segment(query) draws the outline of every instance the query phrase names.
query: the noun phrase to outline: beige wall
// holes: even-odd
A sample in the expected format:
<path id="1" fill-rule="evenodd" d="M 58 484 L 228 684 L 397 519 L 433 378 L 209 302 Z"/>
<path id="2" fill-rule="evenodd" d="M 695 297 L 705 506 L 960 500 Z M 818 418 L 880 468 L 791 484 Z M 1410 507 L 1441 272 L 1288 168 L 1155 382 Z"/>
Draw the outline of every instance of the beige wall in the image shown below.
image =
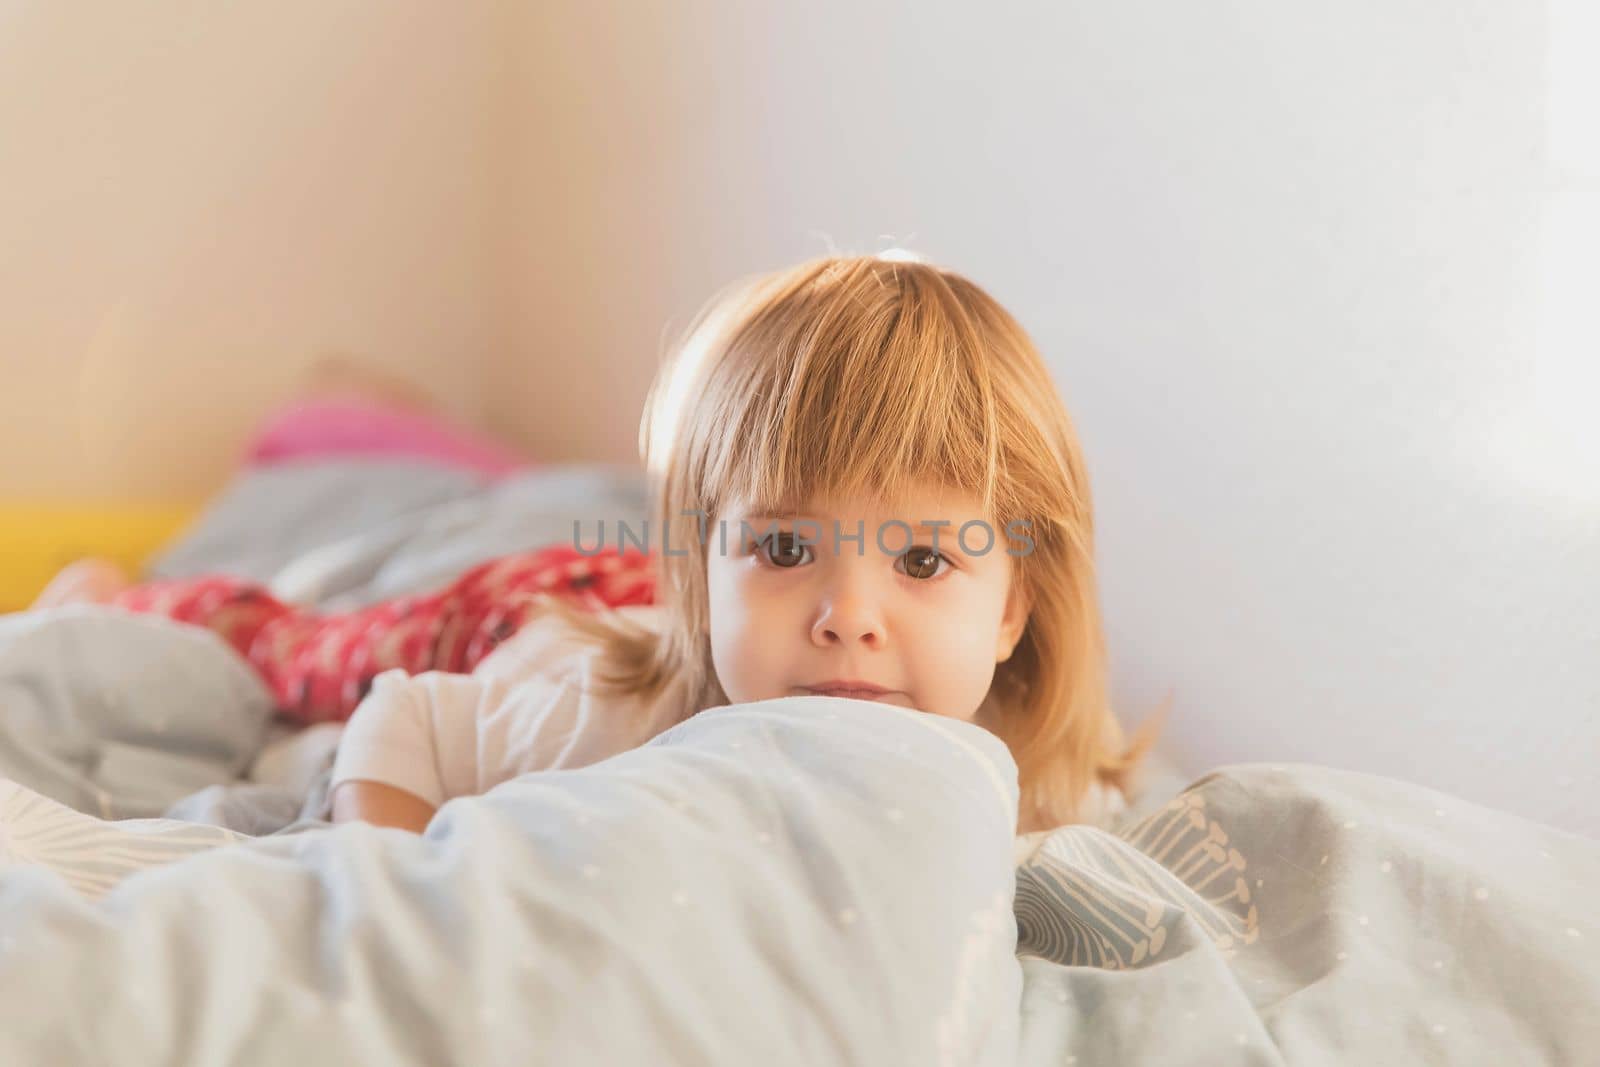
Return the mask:
<path id="1" fill-rule="evenodd" d="M 758 173 L 762 98 L 727 87 L 760 78 L 759 52 L 707 63 L 695 43 L 706 32 L 770 31 L 733 8 L 685 15 L 658 4 L 613 10 L 575 3 L 315 3 L 66 7 L 39 0 L 10 6 L 0 28 L 0 396 L 0 500 L 197 500 L 221 485 L 254 421 L 301 385 L 314 362 L 336 352 L 430 390 L 448 414 L 499 433 L 544 459 L 635 459 L 639 410 L 662 350 L 709 292 L 733 276 L 825 250 L 825 240 L 762 210 L 777 190 Z"/>
<path id="2" fill-rule="evenodd" d="M 484 414 L 488 368 L 506 346 L 510 236 L 501 216 L 508 195 L 508 42 L 503 5 L 407 3 L 61 4 L 41 1 L 5 4 L 0 22 L 0 499 L 193 498 L 220 484 L 254 418 L 296 386 L 311 363 L 333 351 L 388 369 L 432 391 L 446 411 L 473 420 Z"/>
<path id="3" fill-rule="evenodd" d="M 513 196 L 506 208 L 516 236 L 511 271 L 515 292 L 510 311 L 514 341 L 491 367 L 490 427 L 546 459 L 636 460 L 639 413 L 660 355 L 700 300 L 732 270 L 753 269 L 738 260 L 738 238 L 703 223 L 713 191 L 698 186 L 714 124 L 702 121 L 705 91 L 719 77 L 683 39 L 699 28 L 732 20 L 731 5 L 717 14 L 663 4 L 632 4 L 624 10 L 569 1 L 516 6 L 516 75 L 513 108 Z"/>

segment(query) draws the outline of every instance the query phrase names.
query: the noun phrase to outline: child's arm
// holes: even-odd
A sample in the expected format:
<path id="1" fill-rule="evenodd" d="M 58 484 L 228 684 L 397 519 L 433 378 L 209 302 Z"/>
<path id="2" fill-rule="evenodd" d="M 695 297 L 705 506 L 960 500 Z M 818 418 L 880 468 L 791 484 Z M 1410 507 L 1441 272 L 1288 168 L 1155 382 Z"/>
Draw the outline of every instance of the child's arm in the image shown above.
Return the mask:
<path id="1" fill-rule="evenodd" d="M 332 821 L 337 823 L 358 820 L 381 826 L 396 827 L 420 834 L 425 830 L 437 809 L 409 792 L 378 782 L 366 780 L 347 780 L 339 785 L 332 794 Z"/>
<path id="2" fill-rule="evenodd" d="M 398 669 L 381 673 L 344 728 L 330 784 L 334 820 L 363 819 L 380 824 L 423 830 L 436 809 L 452 798 L 484 793 L 501 783 L 531 771 L 585 766 L 641 744 L 681 717 L 682 696 L 675 690 L 648 704 L 631 697 L 604 693 L 593 676 L 594 656 L 545 640 L 520 660 L 505 660 L 472 676 L 430 671 L 409 677 Z"/>
<path id="3" fill-rule="evenodd" d="M 479 717 L 484 702 L 499 700 L 503 686 L 471 676 L 429 672 L 410 677 L 395 669 L 375 677 L 373 687 L 346 724 L 335 759 L 330 795 L 335 823 L 355 819 L 422 832 L 437 809 L 451 797 L 478 792 L 477 756 Z"/>

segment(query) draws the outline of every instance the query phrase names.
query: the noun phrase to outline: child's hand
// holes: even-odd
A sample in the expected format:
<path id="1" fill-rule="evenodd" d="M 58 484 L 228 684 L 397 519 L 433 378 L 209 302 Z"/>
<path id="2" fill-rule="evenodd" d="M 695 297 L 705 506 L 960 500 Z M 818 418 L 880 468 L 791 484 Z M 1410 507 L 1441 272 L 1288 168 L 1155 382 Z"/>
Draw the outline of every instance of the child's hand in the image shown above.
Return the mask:
<path id="1" fill-rule="evenodd" d="M 335 823 L 359 820 L 380 826 L 401 828 L 419 834 L 424 832 L 436 810 L 431 805 L 407 791 L 373 781 L 353 780 L 341 783 L 332 794 L 332 818 Z"/>
<path id="2" fill-rule="evenodd" d="M 90 556 L 63 567 L 30 606 L 35 610 L 80 603 L 108 603 L 132 583 L 119 564 L 109 559 Z"/>

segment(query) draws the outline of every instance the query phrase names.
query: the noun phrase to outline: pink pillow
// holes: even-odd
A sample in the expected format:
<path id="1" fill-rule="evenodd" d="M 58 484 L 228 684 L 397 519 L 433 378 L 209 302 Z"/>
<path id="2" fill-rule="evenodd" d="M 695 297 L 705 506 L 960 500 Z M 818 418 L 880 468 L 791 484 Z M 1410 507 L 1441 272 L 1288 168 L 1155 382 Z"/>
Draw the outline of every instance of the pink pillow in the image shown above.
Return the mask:
<path id="1" fill-rule="evenodd" d="M 268 419 L 247 450 L 246 463 L 263 466 L 280 461 L 355 455 L 421 458 L 478 472 L 491 478 L 533 468 L 534 464 L 484 435 L 451 425 L 435 416 L 358 397 L 329 397 L 291 402 Z"/>

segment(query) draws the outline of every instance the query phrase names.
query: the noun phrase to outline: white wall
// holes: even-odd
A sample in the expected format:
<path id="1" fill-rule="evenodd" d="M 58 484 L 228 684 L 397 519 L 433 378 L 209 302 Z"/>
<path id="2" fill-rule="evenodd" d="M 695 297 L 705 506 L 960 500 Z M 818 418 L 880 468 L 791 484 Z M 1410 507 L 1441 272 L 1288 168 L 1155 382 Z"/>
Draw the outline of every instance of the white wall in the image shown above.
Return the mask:
<path id="1" fill-rule="evenodd" d="M 1193 768 L 1240 760 L 1310 760 L 1394 775 L 1600 834 L 1600 444 L 1591 425 L 1598 332 L 1569 297 L 1596 241 L 1571 241 L 1567 219 L 1595 216 L 1596 176 L 1554 156 L 1553 115 L 1568 114 L 1569 155 L 1600 115 L 1549 48 L 1577 3 L 1257 3 L 937 5 L 543 5 L 523 11 L 518 158 L 517 342 L 493 386 L 495 422 L 551 457 L 635 457 L 637 412 L 662 342 L 721 281 L 824 251 L 906 245 L 975 277 L 1018 313 L 1047 354 L 1085 439 L 1097 492 L 1104 585 L 1119 695 L 1134 708 L 1176 689 L 1172 739 Z"/>

